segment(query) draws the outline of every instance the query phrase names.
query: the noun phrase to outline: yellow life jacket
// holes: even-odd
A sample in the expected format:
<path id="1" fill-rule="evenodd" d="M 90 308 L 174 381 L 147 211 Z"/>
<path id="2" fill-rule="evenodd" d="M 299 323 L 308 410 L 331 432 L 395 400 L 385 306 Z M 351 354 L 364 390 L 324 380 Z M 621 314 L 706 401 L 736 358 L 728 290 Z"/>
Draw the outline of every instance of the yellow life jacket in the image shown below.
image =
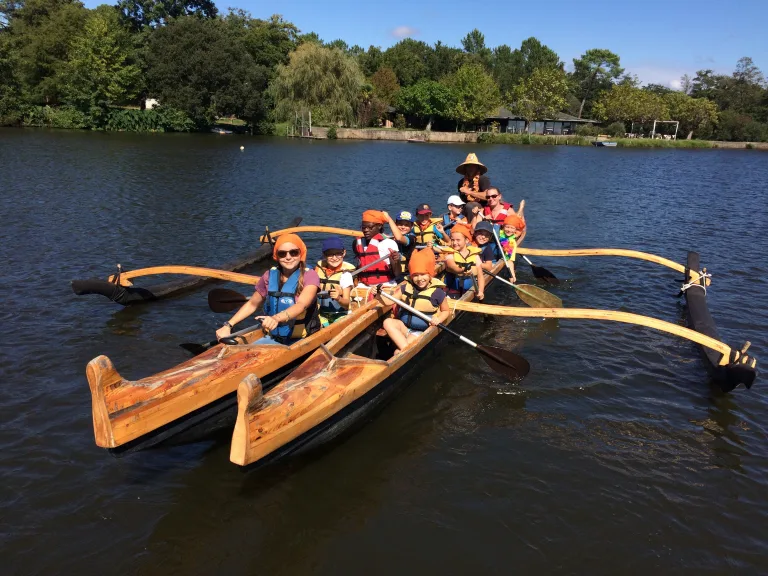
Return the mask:
<path id="1" fill-rule="evenodd" d="M 440 218 L 432 218 L 429 226 L 424 229 L 421 228 L 418 223 L 414 224 L 412 231 L 416 238 L 416 244 L 420 246 L 425 245 L 429 242 L 436 244 L 441 244 L 444 242 L 438 238 L 436 231 L 436 224 L 442 221 Z"/>
<path id="2" fill-rule="evenodd" d="M 451 253 L 453 257 L 455 263 L 461 267 L 462 264 L 470 264 L 474 265 L 475 256 L 479 256 L 482 252 L 481 248 L 474 246 L 468 246 L 469 252 L 466 257 L 462 256 L 460 252 L 455 252 Z M 462 276 L 466 276 L 470 274 L 470 270 L 465 270 L 460 274 L 456 274 Z"/>
<path id="3" fill-rule="evenodd" d="M 429 315 L 436 313 L 439 309 L 431 302 L 431 298 L 436 289 L 445 287 L 444 283 L 433 277 L 428 285 L 425 289 L 419 290 L 408 277 L 400 289 L 403 296 L 403 301 L 420 312 Z M 398 309 L 398 317 L 408 328 L 419 331 L 426 330 L 430 325 L 421 318 L 402 308 Z"/>
<path id="4" fill-rule="evenodd" d="M 328 291 L 333 287 L 339 288 L 342 274 L 356 270 L 353 264 L 343 262 L 339 270 L 329 275 L 323 265 L 323 260 L 317 262 L 316 270 L 320 280 L 320 291 Z M 318 299 L 320 309 L 320 313 L 332 322 L 336 320 L 340 317 L 346 315 L 348 311 L 341 306 L 337 301 L 329 297 Z"/>
<path id="5" fill-rule="evenodd" d="M 463 264 L 474 264 L 475 257 L 482 253 L 482 249 L 474 246 L 468 246 L 469 252 L 466 257 L 462 256 L 459 252 L 453 252 L 452 254 L 454 261 L 462 270 L 460 273 L 446 272 L 445 277 L 445 283 L 450 294 L 462 294 L 468 290 L 472 289 L 474 285 L 474 280 L 471 273 L 471 268 L 463 268 Z"/>

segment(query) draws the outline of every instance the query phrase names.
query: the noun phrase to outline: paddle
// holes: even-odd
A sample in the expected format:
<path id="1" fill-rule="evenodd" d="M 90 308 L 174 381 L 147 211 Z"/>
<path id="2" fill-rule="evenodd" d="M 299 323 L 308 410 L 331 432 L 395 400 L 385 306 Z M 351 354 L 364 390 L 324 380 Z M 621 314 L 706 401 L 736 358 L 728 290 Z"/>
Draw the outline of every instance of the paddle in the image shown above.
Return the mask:
<path id="1" fill-rule="evenodd" d="M 363 237 L 362 231 L 356 230 L 344 229 L 340 228 L 323 226 L 302 226 L 300 227 L 293 227 L 275 231 L 268 232 L 260 237 L 260 241 L 263 243 L 267 243 L 271 238 L 275 238 L 281 235 L 289 233 L 327 233 L 339 235 L 344 235 L 356 237 Z"/>
<path id="2" fill-rule="evenodd" d="M 547 283 L 556 285 L 560 283 L 560 281 L 552 272 L 545 268 L 538 266 L 534 265 L 525 255 L 521 255 L 524 260 L 528 263 L 535 278 L 539 279 Z"/>
<path id="3" fill-rule="evenodd" d="M 440 323 L 438 327 L 454 336 L 480 353 L 485 361 L 494 371 L 511 380 L 524 378 L 530 372 L 530 365 L 526 359 L 510 351 L 495 347 L 478 344 Z M 419 311 L 400 300 L 382 291 L 380 295 L 396 303 L 404 309 L 421 318 L 427 322 L 431 322 L 431 317 Z"/>
<path id="4" fill-rule="evenodd" d="M 484 270 L 484 272 L 496 278 L 506 284 L 514 288 L 518 291 L 518 297 L 526 304 L 534 308 L 563 308 L 563 303 L 560 298 L 536 286 L 524 284 L 522 285 L 513 283 L 488 270 Z"/>
<path id="5" fill-rule="evenodd" d="M 213 340 L 208 342 L 197 344 L 199 343 L 184 343 L 180 344 L 181 347 L 190 352 L 195 356 L 201 354 L 219 343 L 219 340 Z M 261 322 L 258 323 L 246 328 L 230 334 L 227 339 L 237 337 L 261 328 Z"/>

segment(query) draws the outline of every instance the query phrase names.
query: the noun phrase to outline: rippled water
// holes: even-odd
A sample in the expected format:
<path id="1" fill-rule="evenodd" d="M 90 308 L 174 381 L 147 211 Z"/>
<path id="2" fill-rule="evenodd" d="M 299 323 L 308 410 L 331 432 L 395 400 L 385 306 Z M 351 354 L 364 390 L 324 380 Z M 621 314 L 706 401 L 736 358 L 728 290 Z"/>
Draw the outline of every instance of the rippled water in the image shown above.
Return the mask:
<path id="1" fill-rule="evenodd" d="M 394 573 L 630 573 L 753 574 L 767 572 L 768 475 L 765 382 L 724 396 L 711 386 L 695 345 L 643 329 L 608 323 L 475 318 L 464 325 L 467 336 L 515 349 L 531 361 L 532 372 L 519 388 L 502 383 L 473 353 L 446 339 L 434 364 L 424 366 L 409 388 L 362 430 L 327 450 L 261 472 L 243 473 L 228 461 L 227 441 L 147 452 L 116 460 L 93 444 L 85 364 L 98 354 L 107 354 L 128 378 L 145 376 L 186 359 L 178 342 L 206 340 L 221 320 L 206 308 L 204 290 L 149 306 L 123 309 L 99 297 L 74 297 L 68 280 L 110 274 L 118 261 L 128 268 L 172 263 L 216 265 L 252 250 L 266 223 L 277 228 L 299 214 L 309 223 L 355 227 L 364 208 L 411 209 L 424 200 L 440 207 L 458 182 L 454 167 L 475 150 L 509 200 L 527 199 L 528 247 L 622 247 L 654 252 L 682 263 L 688 249 L 697 249 L 714 278 L 709 303 L 723 339 L 737 347 L 749 339 L 758 358 L 767 359 L 768 155 L 755 151 L 633 150 L 422 145 L 381 142 L 297 142 L 202 135 L 136 135 L 0 130 L 0 289 L 2 293 L 0 348 L 0 556 L 5 574 Z M 567 281 L 556 290 L 567 306 L 621 309 L 683 323 L 683 310 L 676 297 L 679 274 L 648 263 L 611 258 L 533 259 Z M 515 305 L 517 298 L 498 287 L 493 301 Z"/>

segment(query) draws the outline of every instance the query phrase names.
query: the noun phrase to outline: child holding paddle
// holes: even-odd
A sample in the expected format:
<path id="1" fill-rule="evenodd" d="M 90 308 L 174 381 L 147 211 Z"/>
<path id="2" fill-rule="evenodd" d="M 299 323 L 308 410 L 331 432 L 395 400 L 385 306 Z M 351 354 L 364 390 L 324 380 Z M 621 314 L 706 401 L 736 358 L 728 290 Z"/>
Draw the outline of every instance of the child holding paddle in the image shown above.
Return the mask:
<path id="1" fill-rule="evenodd" d="M 481 273 L 482 265 L 480 257 L 481 249 L 475 246 L 471 245 L 472 237 L 471 229 L 462 222 L 453 226 L 451 233 L 451 245 L 454 251 L 447 253 L 445 261 L 446 273 L 445 277 L 448 293 L 452 296 L 460 296 L 469 290 L 474 289 L 478 300 L 484 300 L 485 275 Z"/>
<path id="2" fill-rule="evenodd" d="M 315 268 L 320 281 L 320 291 L 328 291 L 328 296 L 318 300 L 321 326 L 325 327 L 347 315 L 351 299 L 351 291 L 355 282 L 351 273 L 355 269 L 353 265 L 344 261 L 346 253 L 342 240 L 336 236 L 331 236 L 323 241 L 322 248 L 323 259 L 318 262 Z"/>
<path id="3" fill-rule="evenodd" d="M 447 320 L 450 314 L 443 283 L 435 278 L 435 267 L 436 263 L 434 252 L 429 247 L 412 253 L 408 266 L 409 274 L 404 283 L 399 286 L 393 295 L 415 309 L 433 317 L 429 323 L 418 316 L 400 308 L 395 312 L 395 316 L 384 321 L 383 326 L 389 336 L 398 349 L 395 354 L 399 353 L 431 326 L 435 326 Z"/>
<path id="4" fill-rule="evenodd" d="M 500 250 L 493 237 L 494 230 L 493 225 L 489 222 L 484 221 L 478 223 L 474 229 L 473 236 L 475 244 L 481 249 L 480 258 L 482 262 L 482 266 L 484 270 L 491 270 L 496 262 L 501 260 L 502 256 Z"/>
<path id="5" fill-rule="evenodd" d="M 512 282 L 516 282 L 516 277 L 514 268 L 518 239 L 522 239 L 526 225 L 524 220 L 514 212 L 506 216 L 503 223 L 502 229 L 499 234 L 499 240 L 508 264 Z"/>

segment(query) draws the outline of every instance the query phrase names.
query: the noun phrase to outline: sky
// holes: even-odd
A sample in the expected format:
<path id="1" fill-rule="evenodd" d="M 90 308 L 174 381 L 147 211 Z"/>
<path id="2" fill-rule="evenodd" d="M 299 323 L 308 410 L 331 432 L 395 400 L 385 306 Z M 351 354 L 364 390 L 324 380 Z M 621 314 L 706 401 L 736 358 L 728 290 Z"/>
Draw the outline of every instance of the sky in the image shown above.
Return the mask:
<path id="1" fill-rule="evenodd" d="M 655 83 L 676 87 L 682 74 L 694 75 L 697 70 L 710 68 L 719 73 L 731 73 L 740 57 L 749 55 L 768 76 L 768 0 L 531 0 L 523 2 L 518 0 L 408 0 L 281 0 L 277 2 L 253 0 L 217 0 L 217 6 L 222 13 L 231 6 L 249 10 L 254 17 L 265 18 L 276 12 L 298 26 L 302 32 L 315 31 L 325 42 L 340 38 L 350 45 L 389 47 L 406 36 L 432 44 L 439 40 L 445 44 L 460 47 L 460 40 L 475 27 L 483 33 L 488 47 L 504 44 L 516 49 L 524 39 L 534 36 L 557 52 L 568 68 L 574 59 L 590 48 L 606 48 L 618 54 L 626 70 L 637 75 L 643 83 Z"/>

